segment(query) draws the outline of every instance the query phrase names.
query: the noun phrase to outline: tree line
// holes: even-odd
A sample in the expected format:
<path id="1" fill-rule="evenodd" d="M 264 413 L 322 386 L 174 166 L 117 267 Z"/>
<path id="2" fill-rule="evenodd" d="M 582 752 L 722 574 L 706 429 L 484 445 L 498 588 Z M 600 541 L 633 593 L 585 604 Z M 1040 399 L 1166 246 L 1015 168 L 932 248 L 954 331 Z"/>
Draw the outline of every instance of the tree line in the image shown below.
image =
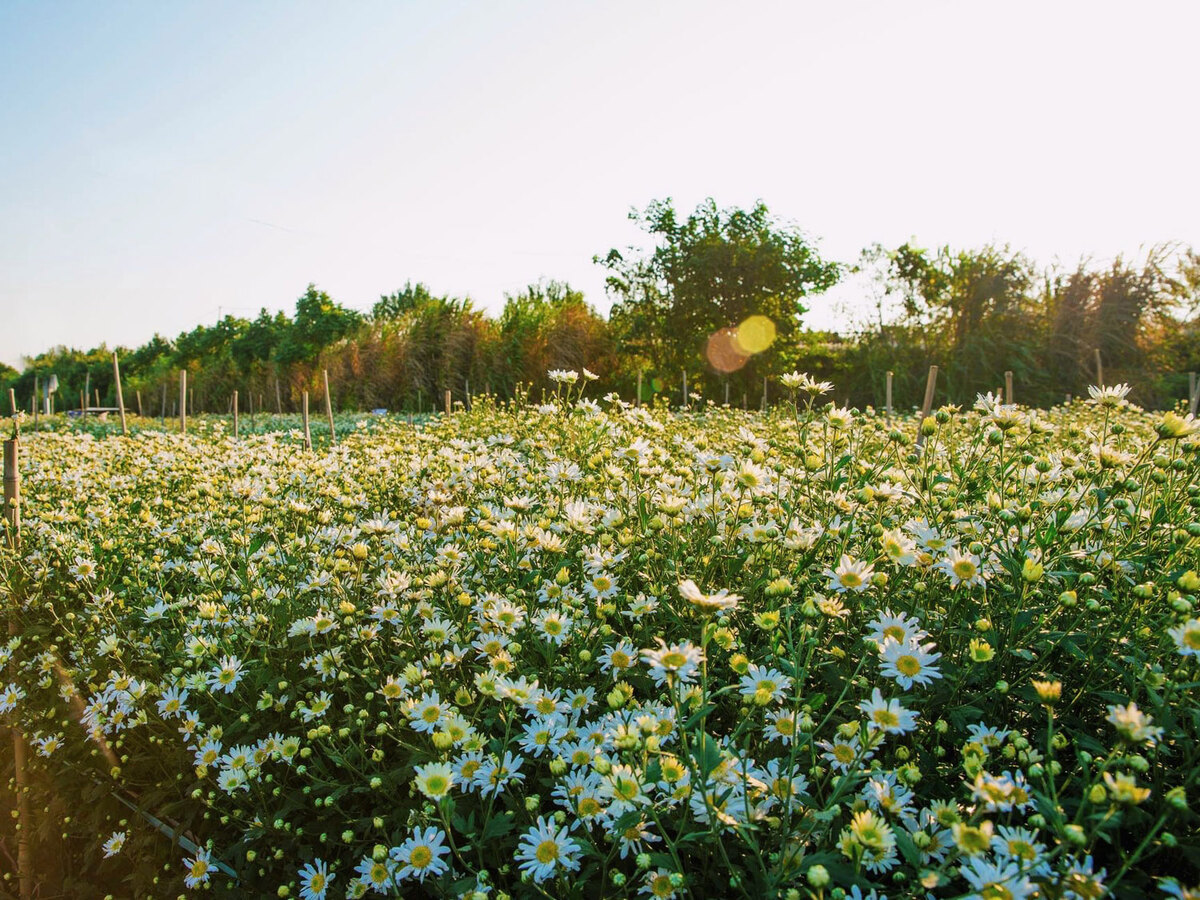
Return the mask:
<path id="1" fill-rule="evenodd" d="M 23 371 L 0 367 L 0 381 L 27 409 L 37 381 L 58 377 L 57 409 L 76 408 L 86 384 L 89 404 L 115 402 L 111 353 L 119 354 L 127 406 L 149 415 L 169 414 L 179 370 L 187 370 L 194 411 L 225 412 L 234 389 L 240 391 L 242 409 L 294 411 L 304 390 L 318 394 L 325 369 L 338 408 L 426 411 L 438 408 L 447 389 L 457 401 L 481 392 L 507 399 L 521 393 L 536 400 L 551 387 L 548 370 L 586 368 L 599 376 L 598 391 L 680 400 L 685 372 L 691 396 L 756 406 L 786 397 L 778 376 L 797 369 L 834 382 L 839 402 L 882 406 L 886 372 L 893 372 L 897 407 L 917 402 L 929 364 L 940 366 L 939 401 L 965 402 L 1002 384 L 1004 371 L 1013 371 L 1020 403 L 1049 406 L 1096 383 L 1097 350 L 1106 382 L 1128 381 L 1144 406 L 1164 406 L 1188 395 L 1187 373 L 1200 369 L 1200 255 L 1188 247 L 1156 246 L 1135 260 L 1082 261 L 1072 268 L 1042 266 L 1004 245 L 969 249 L 872 246 L 851 264 L 828 260 L 799 227 L 773 216 L 761 201 L 749 209 L 721 209 L 710 199 L 684 217 L 668 198 L 630 215 L 654 241 L 651 250 L 614 248 L 594 259 L 604 270 L 612 306 L 607 319 L 577 290 L 559 281 L 541 281 L 508 296 L 498 316 L 489 315 L 468 298 L 443 295 L 413 281 L 379 299 L 369 311 L 350 309 L 310 283 L 289 314 L 264 308 L 253 320 L 230 315 L 169 339 L 158 334 L 138 348 L 55 349 L 27 358 Z M 803 315 L 822 293 L 847 278 L 871 296 L 853 333 L 805 330 Z"/>

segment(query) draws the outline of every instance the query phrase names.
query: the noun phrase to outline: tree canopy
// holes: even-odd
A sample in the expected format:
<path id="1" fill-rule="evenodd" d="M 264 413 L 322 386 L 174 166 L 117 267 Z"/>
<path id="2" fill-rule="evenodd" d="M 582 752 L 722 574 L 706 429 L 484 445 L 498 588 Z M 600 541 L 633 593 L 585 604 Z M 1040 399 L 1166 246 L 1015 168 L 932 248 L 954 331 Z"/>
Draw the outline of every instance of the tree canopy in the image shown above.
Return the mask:
<path id="1" fill-rule="evenodd" d="M 830 288 L 839 278 L 839 264 L 823 259 L 798 227 L 774 218 L 761 200 L 750 209 L 720 209 L 710 197 L 682 222 L 670 198 L 650 203 L 644 211 L 633 210 L 629 216 L 658 241 L 649 254 L 613 249 L 596 260 L 607 269 L 606 288 L 618 299 L 609 316 L 618 340 L 656 369 L 696 369 L 706 364 L 706 345 L 711 336 L 726 329 L 735 329 L 753 315 L 765 317 L 773 324 L 776 338 L 786 341 L 799 329 L 805 298 Z M 757 353 L 757 368 L 769 372 L 771 353 Z"/>

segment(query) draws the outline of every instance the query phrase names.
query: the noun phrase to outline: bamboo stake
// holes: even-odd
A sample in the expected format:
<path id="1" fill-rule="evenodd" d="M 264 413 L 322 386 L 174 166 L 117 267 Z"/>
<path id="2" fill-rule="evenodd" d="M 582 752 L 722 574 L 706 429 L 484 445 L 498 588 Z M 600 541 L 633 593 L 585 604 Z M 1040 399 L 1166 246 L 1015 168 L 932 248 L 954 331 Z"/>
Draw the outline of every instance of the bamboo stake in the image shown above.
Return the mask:
<path id="1" fill-rule="evenodd" d="M 278 375 L 275 375 L 275 392 L 276 398 L 277 414 L 282 414 L 282 410 L 280 386 Z"/>
<path id="2" fill-rule="evenodd" d="M 5 517 L 8 533 L 8 542 L 11 549 L 16 549 L 19 544 L 21 522 L 20 521 L 20 493 L 19 448 L 18 438 L 14 437 L 4 441 L 3 489 Z"/>
<path id="3" fill-rule="evenodd" d="M 127 436 L 127 431 L 126 418 L 118 358 L 117 353 L 112 354 L 117 403 L 119 410 L 122 436 Z"/>
<path id="4" fill-rule="evenodd" d="M 17 409 L 15 395 L 15 389 L 9 387 L 9 396 L 11 413 L 15 417 L 17 413 Z"/>
<path id="5" fill-rule="evenodd" d="M 1097 381 L 1097 385 L 1100 387 L 1104 387 L 1104 380 L 1100 348 L 1094 348 L 1094 357 Z"/>
<path id="6" fill-rule="evenodd" d="M 26 774 L 27 749 L 19 728 L 15 726 L 11 728 L 17 809 L 17 869 L 20 900 L 30 900 L 33 896 L 33 871 L 30 838 L 32 831 L 32 821 Z M 20 546 L 20 511 L 19 440 L 15 437 L 4 442 L 3 453 L 3 489 L 5 516 L 10 547 L 15 550 Z M 16 638 L 19 633 L 16 617 L 10 613 L 7 627 L 10 637 Z"/>
<path id="7" fill-rule="evenodd" d="M 918 449 L 922 447 L 924 442 L 923 425 L 926 418 L 928 418 L 932 406 L 938 370 L 938 366 L 934 365 L 930 367 L 927 377 L 926 389 L 920 418 L 918 428 L 918 434 L 916 445 Z"/>
<path id="8" fill-rule="evenodd" d="M 232 407 L 233 429 L 234 437 L 236 440 L 239 436 L 239 420 L 238 397 L 238 391 L 235 389 L 232 396 Z"/>
<path id="9" fill-rule="evenodd" d="M 444 397 L 445 413 L 447 416 L 451 414 L 452 408 L 452 397 L 451 390 L 447 389 L 445 392 Z"/>
<path id="10" fill-rule="evenodd" d="M 894 374 L 892 370 L 886 371 L 885 388 L 885 406 L 886 414 L 888 421 L 892 417 L 893 409 L 893 380 Z"/>
<path id="11" fill-rule="evenodd" d="M 166 408 L 167 388 L 167 383 L 165 379 L 162 385 L 162 391 L 160 405 L 160 427 L 165 431 Z"/>
<path id="12" fill-rule="evenodd" d="M 186 409 L 187 391 L 187 374 L 186 370 L 180 370 L 179 383 L 179 408 L 180 434 L 186 434 L 186 423 L 187 413 Z"/>
<path id="13" fill-rule="evenodd" d="M 336 435 L 334 427 L 334 421 L 331 402 L 328 373 L 327 369 L 323 371 L 323 376 L 325 400 L 325 408 L 330 434 L 331 447 L 336 444 Z"/>
<path id="14" fill-rule="evenodd" d="M 38 422 L 38 418 L 39 402 L 38 404 L 40 382 L 39 381 L 39 377 L 35 375 L 33 402 L 32 400 L 34 425 L 36 429 Z"/>
<path id="15" fill-rule="evenodd" d="M 309 396 L 308 391 L 302 391 L 302 413 L 304 440 L 304 445 L 305 449 L 311 451 L 312 447 L 309 418 Z"/>
<path id="16" fill-rule="evenodd" d="M 685 410 L 688 405 L 688 389 L 686 372 L 685 369 L 682 373 L 682 405 Z"/>
<path id="17" fill-rule="evenodd" d="M 1189 373 L 1189 413 L 1194 416 L 1197 414 L 1198 405 L 1200 405 L 1200 388 L 1196 371 Z"/>
<path id="18" fill-rule="evenodd" d="M 767 410 L 768 402 L 768 380 L 767 376 L 764 376 L 763 383 L 762 406 L 762 411 L 764 414 Z"/>
<path id="19" fill-rule="evenodd" d="M 726 378 L 724 388 L 724 404 L 727 408 L 729 404 L 729 399 L 730 385 L 728 380 Z"/>
<path id="20" fill-rule="evenodd" d="M 1005 402 L 1010 405 L 1014 403 L 1013 384 L 1013 373 L 1010 369 L 1004 372 L 1005 382 Z"/>
<path id="21" fill-rule="evenodd" d="M 84 414 L 86 418 L 86 408 L 91 397 L 90 378 L 90 370 L 86 372 L 85 379 L 85 385 L 83 393 L 83 407 L 85 407 Z"/>
<path id="22" fill-rule="evenodd" d="M 643 371 L 639 368 L 637 383 L 637 393 L 635 399 L 635 406 L 640 406 L 642 396 L 643 384 Z"/>
<path id="23" fill-rule="evenodd" d="M 140 390 L 135 390 L 136 401 L 137 405 L 138 414 L 139 418 L 143 416 L 143 408 Z"/>
<path id="24" fill-rule="evenodd" d="M 101 404 L 100 397 L 98 387 L 94 391 L 95 406 L 100 408 Z"/>

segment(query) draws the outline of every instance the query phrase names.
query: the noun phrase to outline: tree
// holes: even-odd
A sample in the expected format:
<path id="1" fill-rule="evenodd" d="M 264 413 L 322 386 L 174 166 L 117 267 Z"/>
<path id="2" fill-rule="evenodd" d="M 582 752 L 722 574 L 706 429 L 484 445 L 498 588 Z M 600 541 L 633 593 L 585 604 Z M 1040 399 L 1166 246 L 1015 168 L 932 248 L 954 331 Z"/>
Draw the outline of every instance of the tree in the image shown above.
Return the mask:
<path id="1" fill-rule="evenodd" d="M 607 323 L 585 300 L 583 294 L 562 282 L 550 280 L 531 284 L 519 293 L 505 295 L 506 302 L 498 323 L 500 347 L 510 382 L 504 387 L 511 391 L 518 384 L 550 386 L 545 376 L 550 369 L 587 369 L 599 373 L 611 368 L 611 347 Z"/>
<path id="2" fill-rule="evenodd" d="M 318 291 L 315 285 L 310 283 L 305 293 L 297 300 L 295 315 L 291 326 L 284 334 L 277 352 L 278 361 L 286 365 L 314 361 L 322 350 L 353 332 L 363 322 L 362 315 L 333 301 L 326 292 Z"/>
<path id="3" fill-rule="evenodd" d="M 779 342 L 792 338 L 806 309 L 801 300 L 838 282 L 839 265 L 823 259 L 796 226 L 775 219 L 761 200 L 751 209 L 719 209 L 710 197 L 681 223 L 670 198 L 650 203 L 644 212 L 631 211 L 630 217 L 659 241 L 650 255 L 628 256 L 615 249 L 595 260 L 607 269 L 606 289 L 618 299 L 609 315 L 621 348 L 662 372 L 685 368 L 694 372 L 703 364 L 709 337 L 726 329 L 735 329 L 750 316 L 764 316 L 772 321 Z M 745 378 L 769 371 L 772 355 L 760 352 L 747 367 Z"/>

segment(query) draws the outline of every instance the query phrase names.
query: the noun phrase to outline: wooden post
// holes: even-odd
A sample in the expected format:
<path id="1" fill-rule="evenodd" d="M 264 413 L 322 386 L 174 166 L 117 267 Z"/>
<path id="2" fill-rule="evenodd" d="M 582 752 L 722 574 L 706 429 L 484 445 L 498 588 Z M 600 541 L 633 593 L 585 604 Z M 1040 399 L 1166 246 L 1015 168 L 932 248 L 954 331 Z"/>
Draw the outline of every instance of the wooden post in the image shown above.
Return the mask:
<path id="1" fill-rule="evenodd" d="M 927 377 L 927 381 L 925 394 L 918 426 L 918 434 L 916 445 L 919 448 L 924 444 L 924 436 L 922 428 L 924 420 L 929 416 L 932 406 L 938 370 L 938 366 L 934 365 L 930 367 Z"/>
<path id="2" fill-rule="evenodd" d="M 688 390 L 686 373 L 685 369 L 682 373 L 682 405 L 685 410 L 688 405 Z"/>
<path id="3" fill-rule="evenodd" d="M 1004 374 L 1005 380 L 1005 403 L 1010 405 L 1014 403 L 1013 384 L 1013 372 L 1010 370 L 1006 370 Z"/>
<path id="4" fill-rule="evenodd" d="M 140 390 L 135 390 L 136 401 L 137 405 L 138 414 L 139 418 L 143 416 L 143 408 Z"/>
<path id="5" fill-rule="evenodd" d="M 726 378 L 724 388 L 724 404 L 727 408 L 729 404 L 729 398 L 730 386 L 728 378 Z"/>
<path id="6" fill-rule="evenodd" d="M 121 432 L 123 436 L 127 435 L 126 418 L 120 374 L 118 358 L 115 352 L 112 356 L 113 362 L 114 376 L 117 404 L 119 409 L 121 428 Z"/>
<path id="7" fill-rule="evenodd" d="M 764 414 L 767 410 L 768 404 L 768 380 L 767 376 L 764 376 L 763 383 L 762 406 L 762 411 Z"/>
<path id="8" fill-rule="evenodd" d="M 101 407 L 101 402 L 98 387 L 94 391 L 95 407 Z"/>
<path id="9" fill-rule="evenodd" d="M 336 436 L 331 401 L 328 374 L 327 369 L 323 371 L 323 376 L 325 400 L 325 408 L 330 434 L 330 442 L 332 446 L 336 444 Z"/>
<path id="10" fill-rule="evenodd" d="M 277 414 L 282 414 L 282 410 L 280 386 L 278 375 L 275 375 L 275 392 L 276 398 Z"/>
<path id="11" fill-rule="evenodd" d="M 464 388 L 464 407 L 468 412 L 471 407 L 471 398 L 469 380 L 465 378 L 464 383 L 465 387 Z"/>
<path id="12" fill-rule="evenodd" d="M 84 414 L 86 417 L 86 408 L 89 402 L 91 396 L 90 379 L 90 370 L 86 372 L 85 379 L 85 385 L 83 395 L 84 398 L 82 406 L 84 407 Z"/>
<path id="13" fill-rule="evenodd" d="M 33 408 L 33 418 L 35 429 L 38 423 L 39 405 L 38 401 L 40 384 L 39 377 L 35 375 L 33 400 L 32 404 Z"/>
<path id="14" fill-rule="evenodd" d="M 167 389 L 167 383 L 165 379 L 162 386 L 162 391 L 160 405 L 160 425 L 165 432 L 166 407 Z"/>
<path id="15" fill-rule="evenodd" d="M 9 394 L 11 414 L 15 417 L 17 413 L 17 409 L 15 395 L 15 389 L 9 388 Z"/>
<path id="16" fill-rule="evenodd" d="M 893 380 L 894 374 L 892 370 L 886 371 L 885 386 L 885 404 L 886 416 L 890 421 L 893 411 Z"/>
<path id="17" fill-rule="evenodd" d="M 637 383 L 637 393 L 635 399 L 635 406 L 640 406 L 640 402 L 642 397 L 643 383 L 643 371 L 639 368 Z"/>
<path id="18" fill-rule="evenodd" d="M 445 413 L 447 416 L 451 414 L 452 408 L 452 394 L 450 389 L 446 389 L 444 395 L 444 401 Z"/>
<path id="19" fill-rule="evenodd" d="M 309 418 L 309 399 L 308 390 L 302 391 L 302 414 L 304 441 L 305 450 L 311 450 L 312 448 Z"/>
<path id="20" fill-rule="evenodd" d="M 19 439 L 15 437 L 4 441 L 3 488 L 5 519 L 7 527 L 9 546 L 15 550 L 19 543 L 21 522 L 20 517 Z"/>
<path id="21" fill-rule="evenodd" d="M 1104 387 L 1104 380 L 1100 348 L 1094 348 L 1094 356 L 1097 384 L 1100 387 Z"/>
<path id="22" fill-rule="evenodd" d="M 187 375 L 186 370 L 180 370 L 179 381 L 179 408 L 180 434 L 186 434 L 186 425 Z"/>
<path id="23" fill-rule="evenodd" d="M 238 391 L 235 389 L 232 396 L 232 406 L 233 432 L 235 439 L 239 437 L 239 424 Z"/>
<path id="24" fill-rule="evenodd" d="M 1194 416 L 1197 414 L 1198 405 L 1200 405 L 1200 388 L 1196 371 L 1189 373 L 1189 413 Z"/>
<path id="25" fill-rule="evenodd" d="M 80 395 L 80 402 L 81 418 L 86 419 L 87 415 L 87 400 L 85 392 L 81 390 Z M 36 417 L 35 419 L 35 425 L 36 423 Z"/>
<path id="26" fill-rule="evenodd" d="M 194 416 L 196 411 L 195 412 L 194 397 L 194 388 L 188 388 L 188 405 L 189 413 Z"/>
<path id="27" fill-rule="evenodd" d="M 27 749 L 19 728 L 15 725 L 11 728 L 16 796 L 18 833 L 17 838 L 17 870 L 20 900 L 30 900 L 33 896 L 33 870 L 30 838 L 33 828 L 26 773 Z M 20 543 L 20 496 L 19 441 L 16 437 L 3 442 L 3 482 L 4 516 L 7 527 L 9 546 L 16 550 Z M 9 614 L 8 634 L 14 638 L 20 634 L 15 615 Z"/>

